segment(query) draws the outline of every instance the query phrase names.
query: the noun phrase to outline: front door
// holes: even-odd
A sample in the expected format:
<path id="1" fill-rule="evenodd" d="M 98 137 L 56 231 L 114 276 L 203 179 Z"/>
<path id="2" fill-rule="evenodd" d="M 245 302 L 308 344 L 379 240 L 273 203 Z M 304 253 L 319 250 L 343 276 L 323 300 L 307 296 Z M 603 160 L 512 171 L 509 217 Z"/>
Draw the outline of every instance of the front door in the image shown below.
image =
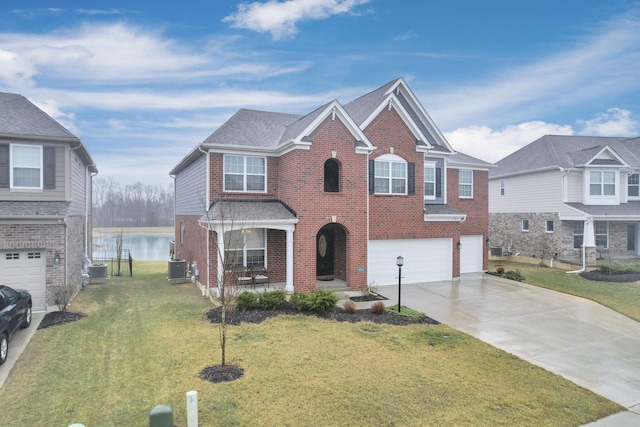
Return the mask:
<path id="1" fill-rule="evenodd" d="M 630 254 L 637 254 L 638 252 L 637 242 L 638 228 L 638 224 L 627 224 L 627 252 Z"/>
<path id="2" fill-rule="evenodd" d="M 317 271 L 317 276 L 330 276 L 334 275 L 334 247 L 335 235 L 333 227 L 323 227 L 319 232 L 317 236 L 317 243 L 316 247 L 317 251 L 317 257 L 316 261 Z"/>

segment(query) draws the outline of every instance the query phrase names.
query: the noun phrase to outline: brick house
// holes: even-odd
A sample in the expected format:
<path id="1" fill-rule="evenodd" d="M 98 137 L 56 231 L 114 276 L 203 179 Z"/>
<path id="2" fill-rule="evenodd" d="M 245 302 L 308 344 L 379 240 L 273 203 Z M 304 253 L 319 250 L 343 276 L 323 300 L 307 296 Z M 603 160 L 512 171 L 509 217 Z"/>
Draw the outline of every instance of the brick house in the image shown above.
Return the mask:
<path id="1" fill-rule="evenodd" d="M 242 109 L 184 157 L 169 174 L 175 179 L 175 257 L 185 260 L 197 270 L 199 281 L 206 286 L 216 287 L 226 258 L 217 254 L 236 255 L 237 263 L 247 266 L 266 264 L 272 282 L 283 283 L 288 291 L 312 291 L 318 280 L 339 280 L 356 289 L 373 282 L 377 285 L 397 284 L 396 256 L 404 256 L 403 283 L 451 280 L 462 273 L 482 271 L 487 267 L 488 209 L 488 163 L 454 151 L 401 77 L 345 105 L 333 100 L 305 116 Z"/>
<path id="2" fill-rule="evenodd" d="M 598 258 L 638 258 L 638 247 L 640 216 L 640 138 L 633 138 L 547 135 L 531 143 L 496 163 L 490 174 L 490 225 L 491 245 L 500 246 L 510 253 L 518 253 L 528 256 L 540 256 L 541 249 L 548 248 L 546 257 L 555 256 L 562 260 L 594 265 Z"/>
<path id="3" fill-rule="evenodd" d="M 75 290 L 81 288 L 83 264 L 87 255 L 91 253 L 91 210 L 92 176 L 97 173 L 96 166 L 81 141 L 22 95 L 0 92 L 0 283 L 29 290 L 32 294 L 34 311 L 45 311 L 48 306 L 55 305 L 55 290 L 68 285 Z"/>

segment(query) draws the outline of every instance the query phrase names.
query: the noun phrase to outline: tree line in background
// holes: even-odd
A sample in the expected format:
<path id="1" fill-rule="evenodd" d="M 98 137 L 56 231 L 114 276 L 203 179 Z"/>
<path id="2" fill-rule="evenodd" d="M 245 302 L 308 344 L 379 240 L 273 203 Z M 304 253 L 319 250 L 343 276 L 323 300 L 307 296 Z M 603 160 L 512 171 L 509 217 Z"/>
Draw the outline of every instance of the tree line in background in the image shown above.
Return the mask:
<path id="1" fill-rule="evenodd" d="M 155 185 L 144 185 L 139 182 L 134 184 L 122 185 L 112 179 L 97 178 L 93 179 L 93 227 L 142 227 L 173 226 L 174 201 L 173 184 L 166 187 Z"/>

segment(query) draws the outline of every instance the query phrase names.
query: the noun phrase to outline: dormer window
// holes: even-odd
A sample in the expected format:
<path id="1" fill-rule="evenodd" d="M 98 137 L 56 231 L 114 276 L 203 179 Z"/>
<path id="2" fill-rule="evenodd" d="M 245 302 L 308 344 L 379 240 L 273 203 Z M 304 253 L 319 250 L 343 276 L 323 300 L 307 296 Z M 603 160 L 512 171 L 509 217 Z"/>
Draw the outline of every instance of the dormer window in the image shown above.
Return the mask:
<path id="1" fill-rule="evenodd" d="M 615 196 L 616 192 L 615 189 L 616 181 L 615 177 L 617 172 L 611 171 L 590 171 L 590 196 Z"/>
<path id="2" fill-rule="evenodd" d="M 597 170 L 589 169 L 585 171 L 585 204 L 600 205 L 614 205 L 619 203 L 618 196 L 619 192 L 618 188 L 619 184 L 617 176 L 619 172 L 616 170 Z"/>

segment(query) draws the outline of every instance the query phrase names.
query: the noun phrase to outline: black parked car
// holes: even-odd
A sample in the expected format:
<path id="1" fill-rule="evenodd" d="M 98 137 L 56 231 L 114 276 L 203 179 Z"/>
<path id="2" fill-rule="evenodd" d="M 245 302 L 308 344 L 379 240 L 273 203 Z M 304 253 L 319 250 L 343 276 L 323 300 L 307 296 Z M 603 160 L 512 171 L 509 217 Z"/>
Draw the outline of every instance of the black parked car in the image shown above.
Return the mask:
<path id="1" fill-rule="evenodd" d="M 9 343 L 14 333 L 20 328 L 26 328 L 31 324 L 32 310 L 32 299 L 30 293 L 24 290 L 15 290 L 7 286 L 0 285 L 0 366 L 6 361 L 9 347 Z"/>

